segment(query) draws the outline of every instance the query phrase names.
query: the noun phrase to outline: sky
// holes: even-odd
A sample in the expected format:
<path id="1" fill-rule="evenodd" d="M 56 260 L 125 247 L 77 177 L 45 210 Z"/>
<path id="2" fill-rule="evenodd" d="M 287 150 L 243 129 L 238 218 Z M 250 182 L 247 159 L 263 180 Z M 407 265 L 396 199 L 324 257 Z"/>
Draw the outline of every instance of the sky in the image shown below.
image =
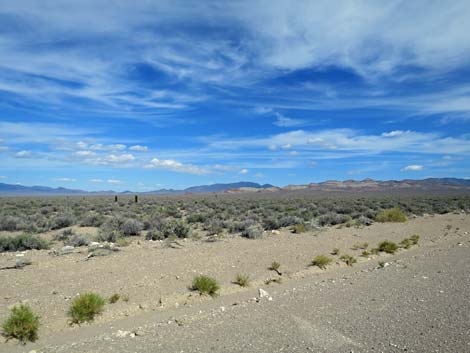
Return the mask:
<path id="1" fill-rule="evenodd" d="M 99 0 L 55 1 L 16 0 L 0 2 L 0 182 L 12 184 L 58 186 L 77 189 L 146 191 L 163 188 L 178 188 L 220 182 L 253 181 L 281 186 L 323 181 L 371 178 L 382 180 L 435 177 L 470 178 L 470 0 L 405 1 L 203 1 L 105 1 Z"/>

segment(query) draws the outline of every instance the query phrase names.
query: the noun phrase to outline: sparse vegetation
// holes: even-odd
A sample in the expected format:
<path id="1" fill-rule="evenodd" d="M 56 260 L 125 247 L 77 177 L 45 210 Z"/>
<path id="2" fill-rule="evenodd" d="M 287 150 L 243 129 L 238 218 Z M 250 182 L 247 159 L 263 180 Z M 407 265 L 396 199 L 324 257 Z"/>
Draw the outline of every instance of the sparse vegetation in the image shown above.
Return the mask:
<path id="1" fill-rule="evenodd" d="M 340 256 L 340 260 L 347 264 L 349 266 L 353 266 L 353 264 L 357 262 L 357 259 L 354 257 L 350 255 L 345 255 L 347 254 Z"/>
<path id="2" fill-rule="evenodd" d="M 240 286 L 243 287 L 248 287 L 250 283 L 250 277 L 247 275 L 241 274 L 237 274 L 237 275 L 234 282 Z"/>
<path id="3" fill-rule="evenodd" d="M 394 254 L 398 249 L 398 245 L 396 243 L 386 240 L 384 241 L 382 241 L 378 246 L 378 250 L 381 252 L 385 252 L 390 254 Z"/>
<path id="4" fill-rule="evenodd" d="M 378 213 L 375 220 L 378 222 L 406 222 L 407 218 L 406 214 L 399 208 L 397 207 L 393 207 L 395 208 L 387 209 L 383 210 Z"/>
<path id="5" fill-rule="evenodd" d="M 12 308 L 10 315 L 7 319 L 2 325 L 3 333 L 7 339 L 12 338 L 18 339 L 20 342 L 25 343 L 29 341 L 33 342 L 37 340 L 38 336 L 39 322 L 39 316 L 35 314 L 29 306 L 21 304 L 23 305 L 16 306 Z"/>
<path id="6" fill-rule="evenodd" d="M 330 264 L 333 260 L 333 259 L 327 256 L 323 255 L 319 255 L 315 257 L 311 264 L 312 266 L 316 266 L 320 268 L 321 269 L 326 269 L 326 266 Z"/>
<path id="7" fill-rule="evenodd" d="M 95 317 L 103 312 L 104 306 L 106 302 L 104 298 L 97 294 L 90 292 L 84 293 L 75 298 L 72 302 L 70 308 L 68 312 L 70 319 L 71 324 L 80 324 L 85 322 L 89 322 L 93 321 Z"/>
<path id="8" fill-rule="evenodd" d="M 217 296 L 220 288 L 220 286 L 217 281 L 213 278 L 207 276 L 201 275 L 199 275 L 193 279 L 193 281 L 191 289 L 197 291 L 201 294 L 205 294 L 209 295 L 213 297 Z"/>
<path id="9" fill-rule="evenodd" d="M 351 248 L 353 250 L 357 250 L 359 249 L 364 250 L 368 248 L 369 244 L 366 242 L 362 243 L 358 243 L 354 244 Z"/>
<path id="10" fill-rule="evenodd" d="M 275 271 L 277 274 L 282 275 L 282 274 L 279 270 L 279 269 L 281 265 L 279 262 L 275 261 L 273 261 L 269 267 L 268 269 L 272 271 Z"/>
<path id="11" fill-rule="evenodd" d="M 108 299 L 108 302 L 111 304 L 113 304 L 120 300 L 120 295 L 117 293 L 112 294 Z"/>
<path id="12" fill-rule="evenodd" d="M 42 249 L 47 249 L 49 246 L 48 242 L 36 235 L 26 234 L 23 234 L 15 236 L 0 237 L 0 252 L 11 251 L 21 251 L 35 249 L 39 250 Z"/>

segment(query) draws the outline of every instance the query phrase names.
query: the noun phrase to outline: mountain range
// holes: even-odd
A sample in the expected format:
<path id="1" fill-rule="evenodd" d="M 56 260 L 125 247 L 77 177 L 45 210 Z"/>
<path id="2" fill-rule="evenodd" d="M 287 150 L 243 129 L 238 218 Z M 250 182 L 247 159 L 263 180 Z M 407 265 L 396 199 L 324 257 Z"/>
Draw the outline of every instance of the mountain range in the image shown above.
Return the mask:
<path id="1" fill-rule="evenodd" d="M 318 183 L 314 183 L 299 185 L 290 185 L 283 187 L 279 187 L 268 184 L 260 184 L 252 182 L 222 183 L 207 185 L 193 186 L 182 190 L 170 189 L 162 189 L 145 192 L 135 192 L 131 191 L 117 192 L 112 190 L 98 191 L 88 191 L 76 189 L 70 189 L 61 187 L 55 188 L 44 186 L 28 186 L 0 183 L 0 195 L 7 196 L 18 196 L 89 195 L 130 194 L 159 195 L 171 195 L 201 193 L 218 193 L 223 192 L 227 193 L 293 191 L 298 190 L 327 191 L 378 191 L 411 190 L 436 191 L 443 190 L 461 190 L 470 191 L 470 179 L 446 178 L 426 178 L 428 179 L 416 180 L 411 179 L 382 181 L 370 179 L 337 181 L 333 180 Z"/>

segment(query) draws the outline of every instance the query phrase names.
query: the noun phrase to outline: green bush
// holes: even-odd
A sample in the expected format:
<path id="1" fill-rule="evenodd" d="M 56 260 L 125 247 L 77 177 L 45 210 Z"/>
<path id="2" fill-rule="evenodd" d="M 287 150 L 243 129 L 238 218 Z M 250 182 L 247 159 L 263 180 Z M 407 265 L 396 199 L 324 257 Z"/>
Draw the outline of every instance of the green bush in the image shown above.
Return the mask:
<path id="1" fill-rule="evenodd" d="M 327 256 L 323 255 L 319 255 L 315 257 L 311 264 L 313 265 L 311 266 L 316 266 L 320 268 L 321 269 L 325 269 L 327 265 L 329 265 L 333 260 L 333 259 Z"/>
<path id="2" fill-rule="evenodd" d="M 202 275 L 199 275 L 193 279 L 192 287 L 191 288 L 192 290 L 196 290 L 200 292 L 200 294 L 207 294 L 213 297 L 217 296 L 219 291 L 220 287 L 217 281 L 214 279 L 210 277 Z"/>
<path id="3" fill-rule="evenodd" d="M 104 308 L 106 302 L 104 298 L 103 298 L 97 294 L 89 292 L 82 294 L 74 299 L 68 312 L 69 317 L 70 316 L 72 324 L 80 324 L 84 322 L 90 322 L 94 320 L 95 316 L 101 314 Z"/>
<path id="4" fill-rule="evenodd" d="M 39 320 L 39 316 L 34 313 L 29 306 L 21 304 L 23 305 L 13 307 L 10 315 L 7 320 L 3 323 L 2 327 L 4 336 L 8 338 L 15 338 L 24 343 L 28 341 L 34 342 L 38 337 Z"/>
<path id="5" fill-rule="evenodd" d="M 378 249 L 379 251 L 384 252 L 391 254 L 394 254 L 398 249 L 398 247 L 396 243 L 386 240 L 379 244 Z"/>
<path id="6" fill-rule="evenodd" d="M 387 209 L 383 210 L 378 213 L 375 220 L 378 222 L 405 222 L 407 221 L 407 217 L 405 213 L 400 209 L 397 207 L 393 207 L 395 208 Z"/>
<path id="7" fill-rule="evenodd" d="M 29 234 L 22 234 L 17 236 L 7 237 L 0 237 L 0 252 L 7 251 L 21 251 L 33 249 L 47 249 L 49 245 L 48 242 L 38 236 L 33 235 Z"/>

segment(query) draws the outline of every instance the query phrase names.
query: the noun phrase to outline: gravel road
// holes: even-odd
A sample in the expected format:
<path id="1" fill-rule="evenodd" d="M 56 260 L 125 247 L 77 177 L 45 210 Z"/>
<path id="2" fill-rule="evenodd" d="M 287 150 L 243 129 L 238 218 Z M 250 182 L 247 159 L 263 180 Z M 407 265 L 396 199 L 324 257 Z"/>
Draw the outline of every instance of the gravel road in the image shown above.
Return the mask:
<path id="1" fill-rule="evenodd" d="M 445 238 L 438 242 L 387 257 L 385 267 L 381 268 L 374 262 L 361 263 L 353 267 L 343 268 L 263 287 L 272 298 L 253 299 L 258 296 L 258 288 L 201 302 L 189 307 L 151 312 L 110 324 L 86 326 L 77 331 L 60 333 L 24 347 L 8 344 L 0 346 L 0 351 L 19 352 L 126 352 L 370 352 L 470 352 L 470 236 L 459 238 Z"/>

